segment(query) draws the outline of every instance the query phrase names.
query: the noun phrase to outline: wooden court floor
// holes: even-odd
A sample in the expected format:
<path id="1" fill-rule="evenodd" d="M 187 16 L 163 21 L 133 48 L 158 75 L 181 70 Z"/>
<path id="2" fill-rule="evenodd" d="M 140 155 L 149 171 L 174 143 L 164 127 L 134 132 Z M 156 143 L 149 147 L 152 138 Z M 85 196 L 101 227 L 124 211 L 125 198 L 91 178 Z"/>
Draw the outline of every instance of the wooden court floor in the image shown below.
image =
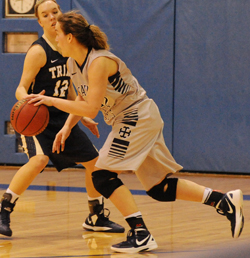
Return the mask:
<path id="1" fill-rule="evenodd" d="M 131 255 L 114 253 L 109 249 L 112 244 L 125 240 L 127 234 L 96 233 L 84 231 L 81 226 L 88 214 L 87 197 L 85 189 L 84 169 L 68 169 L 58 174 L 53 168 L 48 168 L 35 179 L 30 188 L 20 197 L 14 211 L 11 215 L 11 227 L 14 235 L 10 238 L 0 235 L 0 257 L 7 258 L 31 257 L 48 258 L 62 257 L 66 258 L 70 257 L 123 258 L 168 258 L 195 257 L 204 258 L 208 257 L 229 258 L 250 257 L 250 225 L 249 221 L 250 205 L 250 176 L 233 176 L 183 173 L 179 173 L 178 176 L 212 188 L 227 191 L 241 188 L 244 194 L 244 204 L 245 226 L 241 237 L 237 239 L 232 239 L 229 221 L 223 216 L 217 214 L 213 208 L 201 204 L 182 201 L 178 201 L 171 203 L 161 203 L 153 200 L 145 194 L 140 183 L 134 174 L 129 173 L 121 175 L 122 180 L 132 191 L 146 223 L 157 242 L 159 247 L 154 251 Z M 17 169 L 17 167 L 0 167 L 0 195 L 2 195 Z M 105 200 L 105 205 L 111 212 L 110 218 L 126 227 L 126 233 L 129 229 L 122 216 L 109 200 Z"/>

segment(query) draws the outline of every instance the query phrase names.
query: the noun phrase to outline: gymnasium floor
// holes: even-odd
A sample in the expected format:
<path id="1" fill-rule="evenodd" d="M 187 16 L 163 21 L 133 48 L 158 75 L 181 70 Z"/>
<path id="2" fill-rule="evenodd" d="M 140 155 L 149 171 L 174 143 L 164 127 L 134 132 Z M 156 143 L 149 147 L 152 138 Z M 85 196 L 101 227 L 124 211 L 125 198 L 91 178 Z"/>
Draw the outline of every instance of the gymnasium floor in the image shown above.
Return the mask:
<path id="1" fill-rule="evenodd" d="M 161 203 L 153 200 L 145 194 L 140 183 L 134 174 L 122 174 L 121 178 L 134 194 L 135 199 L 144 217 L 145 222 L 158 243 L 159 248 L 154 251 L 131 255 L 114 253 L 110 249 L 110 245 L 125 240 L 128 227 L 121 215 L 109 200 L 105 200 L 105 207 L 110 209 L 111 213 L 110 218 L 126 227 L 126 232 L 122 234 L 102 233 L 96 233 L 84 231 L 81 226 L 88 214 L 87 197 L 85 189 L 84 169 L 68 169 L 58 174 L 53 168 L 46 168 L 44 172 L 37 177 L 29 189 L 21 197 L 18 201 L 14 211 L 11 215 L 11 227 L 14 235 L 10 238 L 0 235 L 0 258 L 34 257 L 45 258 L 71 257 L 112 258 L 177 258 L 186 257 L 205 258 L 210 257 L 245 258 L 250 257 L 250 247 L 249 243 L 250 233 L 249 219 L 250 207 L 250 176 L 234 176 L 178 173 L 178 176 L 212 188 L 227 191 L 241 188 L 244 194 L 244 204 L 245 226 L 241 237 L 237 239 L 231 238 L 230 223 L 224 216 L 218 215 L 213 208 L 197 203 L 178 201 L 171 203 Z M 0 167 L 0 195 L 2 195 L 18 167 Z"/>

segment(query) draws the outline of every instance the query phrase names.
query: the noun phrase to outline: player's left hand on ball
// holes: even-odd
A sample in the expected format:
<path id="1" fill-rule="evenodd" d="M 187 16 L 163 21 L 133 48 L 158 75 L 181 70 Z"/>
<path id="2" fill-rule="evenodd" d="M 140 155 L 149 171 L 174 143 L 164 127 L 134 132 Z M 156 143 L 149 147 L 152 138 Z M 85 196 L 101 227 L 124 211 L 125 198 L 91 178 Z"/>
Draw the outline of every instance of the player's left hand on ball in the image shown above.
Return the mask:
<path id="1" fill-rule="evenodd" d="M 51 97 L 46 96 L 38 94 L 30 94 L 29 96 L 30 102 L 29 100 L 29 104 L 33 103 L 35 107 L 36 106 L 43 104 L 47 106 L 51 106 L 53 105 L 52 102 L 53 98 Z"/>

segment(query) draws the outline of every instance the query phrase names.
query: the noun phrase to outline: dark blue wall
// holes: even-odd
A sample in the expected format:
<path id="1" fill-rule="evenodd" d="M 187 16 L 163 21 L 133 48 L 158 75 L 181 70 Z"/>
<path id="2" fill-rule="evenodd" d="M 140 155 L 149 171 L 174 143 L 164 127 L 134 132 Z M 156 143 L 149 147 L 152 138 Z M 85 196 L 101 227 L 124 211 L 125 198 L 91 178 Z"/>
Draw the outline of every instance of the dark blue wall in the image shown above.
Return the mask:
<path id="1" fill-rule="evenodd" d="M 248 72 L 250 51 L 249 28 L 250 20 L 249 16 L 250 2 L 246 0 L 239 1 L 231 0 L 131 0 L 80 0 L 64 1 L 59 1 L 64 12 L 70 9 L 79 9 L 91 24 L 95 24 L 101 27 L 108 36 L 112 51 L 124 60 L 142 85 L 159 106 L 165 124 L 164 135 L 166 143 L 176 160 L 183 165 L 185 170 L 224 172 L 237 172 L 250 173 L 248 162 L 250 139 L 249 135 L 250 113 L 248 105 L 249 93 L 249 79 Z M 14 92 L 21 76 L 24 54 L 6 54 L 0 53 L 1 61 L 0 87 L 1 91 L 0 111 L 0 163 L 22 164 L 27 161 L 26 155 L 15 153 L 15 136 L 4 135 L 4 122 L 9 119 L 9 114 L 11 107 L 15 101 Z M 34 19 L 2 19 L 0 20 L 1 40 L 3 31 L 38 31 L 41 36 L 41 29 Z M 88 133 L 95 145 L 100 148 L 111 128 L 105 125 L 101 114 L 96 119 L 99 123 L 101 138 L 97 139 Z"/>
<path id="2" fill-rule="evenodd" d="M 249 14 L 250 8 L 250 2 L 246 0 L 239 1 L 229 0 L 216 0 L 202 1 L 191 0 L 187 1 L 177 1 L 175 65 L 175 93 L 174 126 L 174 157 L 182 163 L 185 169 L 190 170 L 237 172 L 250 172 L 250 164 L 248 160 L 250 156 L 250 108 L 249 101 L 250 97 L 249 76 L 250 54 L 250 32 L 249 28 L 250 20 Z"/>

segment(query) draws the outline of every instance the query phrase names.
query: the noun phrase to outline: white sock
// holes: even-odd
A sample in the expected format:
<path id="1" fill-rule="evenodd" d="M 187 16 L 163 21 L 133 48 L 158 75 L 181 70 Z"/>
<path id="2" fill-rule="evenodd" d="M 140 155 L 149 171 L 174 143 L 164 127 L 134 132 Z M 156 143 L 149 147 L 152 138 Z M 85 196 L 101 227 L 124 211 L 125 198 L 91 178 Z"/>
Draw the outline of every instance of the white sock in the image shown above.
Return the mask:
<path id="1" fill-rule="evenodd" d="M 213 190 L 210 188 L 206 188 L 203 195 L 202 202 L 202 203 L 206 203 L 204 202 L 207 201 L 211 194 Z"/>
<path id="2" fill-rule="evenodd" d="M 6 191 L 6 193 L 8 193 L 12 195 L 12 198 L 10 202 L 13 203 L 17 200 L 16 199 L 20 197 L 21 196 L 17 194 L 12 191 L 8 188 Z"/>
<path id="3" fill-rule="evenodd" d="M 136 217 L 142 217 L 142 215 L 140 211 L 137 212 L 132 214 L 125 217 L 124 216 L 125 221 L 127 218 Z"/>
<path id="4" fill-rule="evenodd" d="M 89 196 L 88 197 L 88 201 L 98 200 L 99 202 L 99 204 L 103 204 L 104 200 L 103 196 L 93 198 Z"/>

